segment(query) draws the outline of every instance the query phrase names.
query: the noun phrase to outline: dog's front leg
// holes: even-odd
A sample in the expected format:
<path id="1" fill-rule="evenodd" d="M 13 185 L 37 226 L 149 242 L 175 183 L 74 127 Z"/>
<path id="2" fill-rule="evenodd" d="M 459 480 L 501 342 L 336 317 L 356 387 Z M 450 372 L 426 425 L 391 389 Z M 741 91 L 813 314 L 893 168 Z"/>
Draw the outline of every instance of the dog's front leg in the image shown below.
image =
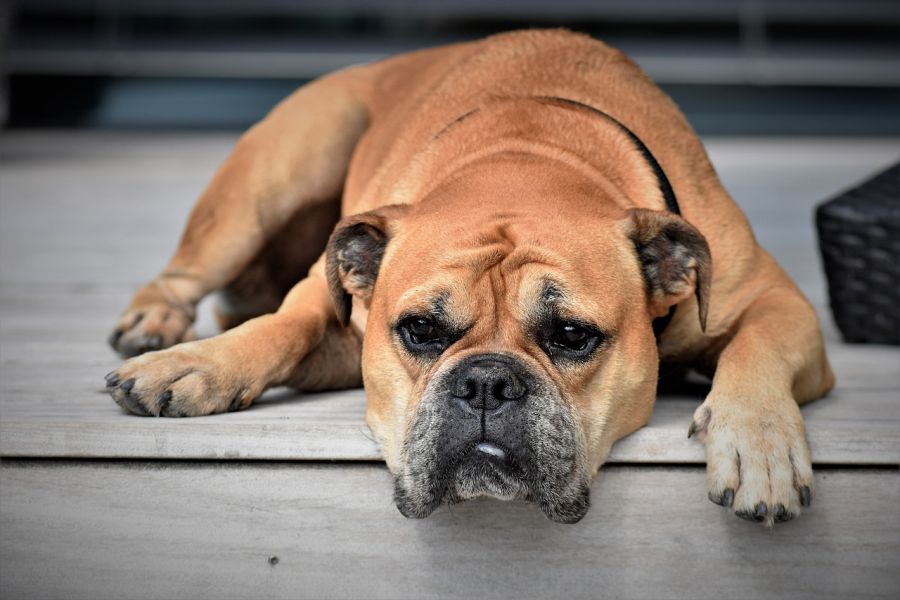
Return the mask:
<path id="1" fill-rule="evenodd" d="M 322 270 L 316 264 L 310 276 L 296 285 L 277 312 L 256 318 L 213 338 L 181 344 L 166 350 L 148 353 L 128 360 L 118 369 L 107 376 L 107 389 L 119 405 L 135 414 L 159 416 L 199 416 L 246 408 L 268 388 L 280 385 L 294 385 L 308 390 L 357 386 L 360 382 L 359 368 L 360 334 L 351 328 L 343 328 L 338 324 Z M 330 361 L 312 360 L 321 353 L 329 354 Z"/>
<path id="2" fill-rule="evenodd" d="M 798 405 L 822 396 L 833 386 L 834 379 L 827 360 L 817 318 L 812 308 L 793 285 L 785 280 L 759 295 L 741 314 L 719 354 L 711 391 L 704 403 L 696 411 L 688 435 L 695 434 L 706 445 L 708 495 L 713 502 L 731 508 L 740 517 L 769 524 L 789 520 L 799 514 L 802 507 L 810 504 L 813 488 L 813 478 L 810 454 Z"/>

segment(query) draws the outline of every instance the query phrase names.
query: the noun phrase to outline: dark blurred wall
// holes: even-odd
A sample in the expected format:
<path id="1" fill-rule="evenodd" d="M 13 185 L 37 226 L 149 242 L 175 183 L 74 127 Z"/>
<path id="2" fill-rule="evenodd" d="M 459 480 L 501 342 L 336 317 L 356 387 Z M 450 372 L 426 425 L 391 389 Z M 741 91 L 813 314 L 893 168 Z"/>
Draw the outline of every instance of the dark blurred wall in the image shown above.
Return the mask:
<path id="1" fill-rule="evenodd" d="M 525 27 L 565 26 L 601 38 L 625 50 L 680 103 L 699 132 L 710 134 L 860 135 L 900 135 L 900 1 L 894 0 L 519 0 L 377 0 L 21 0 L 0 5 L 0 20 L 9 30 L 0 70 L 8 84 L 8 127 L 38 126 L 243 128 L 262 116 L 272 104 L 302 82 L 345 65 L 375 60 L 389 54 Z"/>

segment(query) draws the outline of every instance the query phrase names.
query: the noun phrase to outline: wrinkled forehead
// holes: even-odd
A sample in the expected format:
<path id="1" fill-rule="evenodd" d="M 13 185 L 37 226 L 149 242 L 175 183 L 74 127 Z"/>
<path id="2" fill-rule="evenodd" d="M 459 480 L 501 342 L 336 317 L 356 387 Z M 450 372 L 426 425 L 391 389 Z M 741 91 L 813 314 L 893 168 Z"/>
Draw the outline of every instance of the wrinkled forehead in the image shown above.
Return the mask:
<path id="1" fill-rule="evenodd" d="M 611 221 L 588 228 L 573 226 L 568 230 L 561 224 L 494 223 L 490 225 L 439 223 L 432 227 L 413 227 L 400 236 L 385 258 L 382 292 L 387 294 L 388 310 L 393 315 L 424 313 L 436 314 L 461 327 L 468 326 L 484 312 L 506 313 L 519 321 L 527 321 L 550 308 L 562 315 L 579 316 L 592 319 L 615 318 L 615 302 L 636 279 L 638 268 L 626 237 Z"/>

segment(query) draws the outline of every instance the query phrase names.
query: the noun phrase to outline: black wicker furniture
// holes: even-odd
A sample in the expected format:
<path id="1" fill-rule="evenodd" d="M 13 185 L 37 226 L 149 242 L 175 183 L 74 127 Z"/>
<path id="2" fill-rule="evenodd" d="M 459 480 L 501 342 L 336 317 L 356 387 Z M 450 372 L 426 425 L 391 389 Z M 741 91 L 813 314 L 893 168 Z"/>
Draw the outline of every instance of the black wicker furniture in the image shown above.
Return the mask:
<path id="1" fill-rule="evenodd" d="M 859 185 L 819 205 L 816 211 L 816 221 L 824 269 L 827 278 L 831 309 L 836 323 L 846 342 L 900 345 L 900 162 Z"/>

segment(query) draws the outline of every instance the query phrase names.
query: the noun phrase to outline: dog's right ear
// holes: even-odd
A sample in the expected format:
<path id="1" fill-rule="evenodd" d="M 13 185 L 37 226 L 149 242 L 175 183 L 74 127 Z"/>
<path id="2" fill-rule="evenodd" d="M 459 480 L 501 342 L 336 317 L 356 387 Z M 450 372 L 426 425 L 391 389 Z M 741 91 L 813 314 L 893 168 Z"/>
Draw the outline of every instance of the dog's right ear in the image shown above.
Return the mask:
<path id="1" fill-rule="evenodd" d="M 337 224 L 329 240 L 326 251 L 326 275 L 329 289 L 338 320 L 345 327 L 349 322 L 352 310 L 352 297 L 356 296 L 366 302 L 370 300 L 385 250 L 388 242 L 396 230 L 397 221 L 408 211 L 408 205 L 389 205 L 367 212 L 346 217 Z"/>
<path id="2" fill-rule="evenodd" d="M 630 209 L 628 213 L 627 230 L 635 246 L 647 288 L 649 299 L 657 317 L 665 315 L 671 307 L 692 295 L 696 296 L 699 313 L 699 323 L 702 331 L 706 330 L 712 275 L 712 259 L 708 243 L 700 231 L 680 217 L 669 212 L 644 209 Z"/>

